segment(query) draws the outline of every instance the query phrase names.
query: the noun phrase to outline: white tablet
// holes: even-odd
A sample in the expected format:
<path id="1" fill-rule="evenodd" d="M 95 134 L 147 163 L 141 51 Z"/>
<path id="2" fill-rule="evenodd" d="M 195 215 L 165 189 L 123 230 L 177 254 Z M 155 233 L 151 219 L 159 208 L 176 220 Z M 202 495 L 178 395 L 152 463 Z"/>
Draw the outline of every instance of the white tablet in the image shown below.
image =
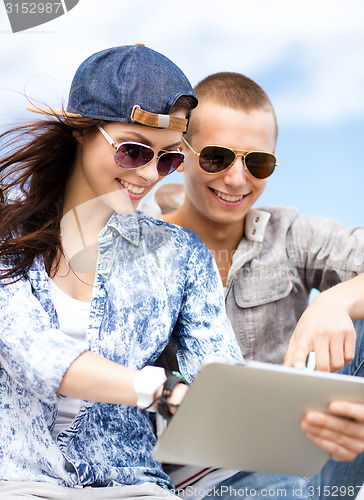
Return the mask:
<path id="1" fill-rule="evenodd" d="M 335 399 L 364 402 L 364 378 L 310 371 L 251 361 L 243 365 L 213 363 L 206 365 L 195 378 L 183 402 L 155 447 L 154 456 L 157 460 L 167 463 L 214 467 L 303 476 L 312 476 L 318 473 L 329 457 L 327 453 L 309 440 L 298 424 L 304 412 L 309 409 L 326 410 L 329 402 Z"/>

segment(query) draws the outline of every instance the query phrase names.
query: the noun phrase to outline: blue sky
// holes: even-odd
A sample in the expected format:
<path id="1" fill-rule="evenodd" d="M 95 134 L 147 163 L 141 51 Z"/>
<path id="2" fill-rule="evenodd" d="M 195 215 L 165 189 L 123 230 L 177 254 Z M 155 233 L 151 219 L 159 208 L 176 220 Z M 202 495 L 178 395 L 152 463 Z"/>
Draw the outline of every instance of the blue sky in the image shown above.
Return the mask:
<path id="1" fill-rule="evenodd" d="M 300 212 L 335 218 L 344 224 L 364 224 L 363 206 L 364 164 L 364 6 L 363 0 L 307 0 L 303 2 L 288 0 L 225 0 L 221 3 L 210 0 L 79 0 L 78 5 L 67 14 L 44 25 L 15 34 L 11 32 L 4 5 L 0 4 L 0 127 L 32 117 L 25 109 L 27 103 L 24 93 L 44 103 L 57 107 L 67 100 L 68 87 L 80 62 L 92 53 L 110 46 L 141 42 L 167 55 L 183 69 L 194 84 L 209 74 L 218 71 L 238 71 L 256 80 L 270 96 L 276 109 L 279 126 L 277 153 L 280 165 L 270 180 L 259 204 L 296 205 Z M 174 173 L 170 180 L 183 182 L 182 175 Z"/>

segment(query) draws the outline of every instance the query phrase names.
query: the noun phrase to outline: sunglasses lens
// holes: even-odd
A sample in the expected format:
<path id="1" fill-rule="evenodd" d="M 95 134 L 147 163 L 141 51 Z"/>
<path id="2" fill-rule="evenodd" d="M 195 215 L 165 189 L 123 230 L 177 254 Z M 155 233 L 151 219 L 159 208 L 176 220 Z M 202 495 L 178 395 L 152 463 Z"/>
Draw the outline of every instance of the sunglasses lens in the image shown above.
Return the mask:
<path id="1" fill-rule="evenodd" d="M 263 152 L 249 152 L 245 157 L 245 164 L 247 169 L 254 178 L 260 179 L 264 179 L 270 176 L 273 172 L 275 168 L 276 164 L 276 159 L 274 155 L 269 153 Z"/>
<path id="2" fill-rule="evenodd" d="M 201 150 L 199 158 L 199 162 L 200 166 L 205 172 L 212 173 L 216 173 L 221 172 L 229 167 L 233 162 L 235 158 L 235 153 L 231 150 L 227 148 L 220 146 L 207 146 Z"/>
<path id="3" fill-rule="evenodd" d="M 117 150 L 114 156 L 114 160 L 116 164 L 120 167 L 125 169 L 129 169 L 138 168 L 143 166 L 150 162 L 153 158 L 154 154 L 153 150 L 146 146 L 130 142 L 131 143 L 125 142 L 120 145 Z"/>
<path id="4" fill-rule="evenodd" d="M 179 152 L 162 153 L 159 159 L 157 166 L 157 168 L 159 175 L 164 176 L 170 174 L 174 171 L 183 163 L 184 159 L 184 154 Z"/>

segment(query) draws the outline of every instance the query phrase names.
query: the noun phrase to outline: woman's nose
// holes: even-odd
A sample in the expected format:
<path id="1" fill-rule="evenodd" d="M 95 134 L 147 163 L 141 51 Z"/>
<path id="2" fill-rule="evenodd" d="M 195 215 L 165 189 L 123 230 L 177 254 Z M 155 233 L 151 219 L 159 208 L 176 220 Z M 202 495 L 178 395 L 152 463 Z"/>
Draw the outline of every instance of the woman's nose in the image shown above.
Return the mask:
<path id="1" fill-rule="evenodd" d="M 150 183 L 157 182 L 159 179 L 159 174 L 157 169 L 157 165 L 159 160 L 157 157 L 154 157 L 148 164 L 143 167 L 137 169 L 136 171 L 139 177 L 140 177 Z"/>

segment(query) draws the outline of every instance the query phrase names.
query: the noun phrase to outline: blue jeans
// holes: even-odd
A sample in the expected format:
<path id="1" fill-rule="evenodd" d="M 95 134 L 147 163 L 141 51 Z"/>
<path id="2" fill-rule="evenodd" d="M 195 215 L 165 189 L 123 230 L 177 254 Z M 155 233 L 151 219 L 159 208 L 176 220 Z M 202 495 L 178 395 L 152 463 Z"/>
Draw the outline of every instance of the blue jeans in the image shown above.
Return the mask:
<path id="1" fill-rule="evenodd" d="M 235 498 L 240 499 L 251 499 L 264 498 L 268 500 L 276 499 L 297 500 L 306 500 L 310 499 L 319 500 L 335 499 L 340 500 L 353 500 L 358 493 L 360 488 L 364 481 L 364 452 L 351 462 L 338 462 L 330 459 L 323 468 L 319 474 L 311 478 L 260 473 L 251 473 L 242 471 L 222 482 L 214 488 L 214 494 L 204 498 L 218 498 L 228 500 Z M 354 322 L 357 335 L 355 358 L 342 369 L 340 373 L 358 376 L 364 376 L 364 320 Z"/>

